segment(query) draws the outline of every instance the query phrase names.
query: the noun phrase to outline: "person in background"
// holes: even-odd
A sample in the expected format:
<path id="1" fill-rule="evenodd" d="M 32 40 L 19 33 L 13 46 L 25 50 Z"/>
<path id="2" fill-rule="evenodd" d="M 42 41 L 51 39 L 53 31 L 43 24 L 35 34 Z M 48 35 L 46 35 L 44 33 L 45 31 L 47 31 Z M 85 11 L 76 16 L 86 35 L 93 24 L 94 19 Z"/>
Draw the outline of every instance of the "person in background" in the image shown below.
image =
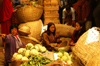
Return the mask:
<path id="1" fill-rule="evenodd" d="M 94 10 L 93 12 L 93 16 L 95 21 L 96 27 L 100 27 L 100 0 L 96 0 L 98 1 L 98 5 L 97 6 Z"/>
<path id="2" fill-rule="evenodd" d="M 63 20 L 63 25 L 65 21 L 66 20 L 67 25 L 71 25 L 75 26 L 75 12 L 74 8 L 69 6 L 68 4 L 66 7 L 66 8 L 63 9 L 63 18 L 62 16 Z"/>
<path id="3" fill-rule="evenodd" d="M 18 29 L 17 25 L 16 24 L 12 24 L 9 29 L 10 34 L 9 35 L 3 34 L 1 34 L 2 38 L 5 43 L 5 62 L 6 62 L 5 66 L 9 66 L 9 63 L 11 63 L 11 59 L 14 53 L 17 52 L 18 49 L 24 47 L 25 47 L 25 45 L 20 39 L 17 33 Z"/>
<path id="4" fill-rule="evenodd" d="M 13 11 L 12 0 L 3 0 L 1 5 L 0 12 L 0 17 L 1 29 L 1 33 L 4 34 L 9 34 L 9 28 L 11 24 L 11 17 L 13 12 L 17 10 L 16 9 L 14 10 Z"/>
<path id="5" fill-rule="evenodd" d="M 71 46 L 74 46 L 77 41 L 81 35 L 85 32 L 85 25 L 83 21 L 80 21 L 76 22 L 76 28 L 72 36 L 70 43 Z"/>
<path id="6" fill-rule="evenodd" d="M 81 11 L 82 17 L 82 21 L 85 22 L 85 26 L 86 30 L 87 30 L 92 27 L 91 17 L 92 17 L 90 10 L 91 10 L 90 4 L 89 1 L 85 0 L 82 0 L 82 4 L 83 2 Z"/>
<path id="7" fill-rule="evenodd" d="M 51 51 L 52 50 L 54 50 L 54 46 L 55 48 L 58 44 L 59 46 L 60 41 L 61 43 L 59 36 L 56 32 L 56 29 L 55 24 L 50 22 L 48 25 L 47 32 L 46 30 L 43 34 L 43 44 L 47 49 Z"/>
<path id="8" fill-rule="evenodd" d="M 75 21 L 78 22 L 76 21 L 81 21 L 82 20 L 81 11 L 82 6 L 82 2 L 83 1 L 79 0 L 74 4 L 73 3 L 73 7 L 75 10 L 75 19 L 76 17 Z"/>

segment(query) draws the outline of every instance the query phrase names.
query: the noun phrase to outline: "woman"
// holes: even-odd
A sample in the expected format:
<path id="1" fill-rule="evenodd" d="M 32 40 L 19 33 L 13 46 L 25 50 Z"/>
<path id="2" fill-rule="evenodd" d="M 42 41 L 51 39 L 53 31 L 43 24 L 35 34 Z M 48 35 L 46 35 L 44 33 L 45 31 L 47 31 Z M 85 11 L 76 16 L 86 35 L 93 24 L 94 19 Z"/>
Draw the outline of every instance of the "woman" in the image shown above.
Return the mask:
<path id="1" fill-rule="evenodd" d="M 5 42 L 5 59 L 6 65 L 4 66 L 9 66 L 9 64 L 11 61 L 11 59 L 14 53 L 17 52 L 18 49 L 22 47 L 25 47 L 25 44 L 22 42 L 17 34 L 18 28 L 16 24 L 12 24 L 10 27 L 10 31 L 9 29 L 10 34 L 9 35 L 1 34 L 2 37 L 4 42 Z"/>
<path id="2" fill-rule="evenodd" d="M 46 30 L 43 34 L 43 45 L 49 50 L 54 50 L 54 47 L 58 46 L 61 41 L 60 40 L 59 36 L 56 32 L 56 29 L 54 23 L 49 23 L 48 25 L 47 32 Z"/>
<path id="3" fill-rule="evenodd" d="M 72 36 L 72 38 L 70 43 L 71 47 L 72 45 L 73 47 L 81 35 L 85 32 L 85 28 L 84 23 L 83 21 L 80 21 L 76 22 L 76 28 Z"/>

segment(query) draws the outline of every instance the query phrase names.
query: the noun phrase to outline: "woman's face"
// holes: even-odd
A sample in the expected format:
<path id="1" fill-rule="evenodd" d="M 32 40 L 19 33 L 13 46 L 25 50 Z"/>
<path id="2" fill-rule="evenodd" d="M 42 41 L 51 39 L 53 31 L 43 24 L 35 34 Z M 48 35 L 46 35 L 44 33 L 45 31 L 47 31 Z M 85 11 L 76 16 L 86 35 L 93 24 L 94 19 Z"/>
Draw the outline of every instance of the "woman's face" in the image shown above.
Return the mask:
<path id="1" fill-rule="evenodd" d="M 82 26 L 79 25 L 79 23 L 76 23 L 76 31 L 80 30 L 81 28 L 82 30 Z"/>
<path id="2" fill-rule="evenodd" d="M 55 30 L 55 26 L 53 25 L 51 26 L 50 26 L 49 30 L 52 32 L 56 31 Z"/>
<path id="3" fill-rule="evenodd" d="M 11 33 L 12 35 L 16 35 L 17 33 L 17 28 L 13 28 L 12 30 L 11 28 Z"/>

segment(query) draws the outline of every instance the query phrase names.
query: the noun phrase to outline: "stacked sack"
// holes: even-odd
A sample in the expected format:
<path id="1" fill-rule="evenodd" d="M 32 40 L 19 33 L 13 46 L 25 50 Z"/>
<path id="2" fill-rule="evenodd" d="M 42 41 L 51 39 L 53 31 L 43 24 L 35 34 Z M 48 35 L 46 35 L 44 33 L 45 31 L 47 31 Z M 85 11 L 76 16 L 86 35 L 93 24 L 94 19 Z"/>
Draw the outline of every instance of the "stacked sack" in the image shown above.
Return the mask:
<path id="1" fill-rule="evenodd" d="M 26 43 L 26 44 L 30 42 L 34 44 L 36 44 L 38 40 L 42 39 L 41 38 L 40 36 L 42 28 L 42 20 L 40 20 L 41 17 L 43 13 L 43 6 L 42 6 L 38 4 L 37 3 L 36 1 L 32 2 L 34 1 L 29 1 L 29 3 L 28 2 L 28 0 L 27 1 L 27 3 L 31 5 L 26 5 L 25 6 L 24 0 L 21 0 L 23 3 L 20 4 L 24 6 L 20 6 L 17 10 L 16 13 L 16 17 L 17 17 L 20 23 L 19 27 L 18 28 L 20 29 L 18 29 L 21 40 Z"/>
<path id="2" fill-rule="evenodd" d="M 59 15 L 58 11 L 59 9 L 58 0 L 44 0 L 44 25 L 48 24 L 49 22 L 53 22 L 53 23 L 57 24 L 61 23 L 59 21 Z"/>

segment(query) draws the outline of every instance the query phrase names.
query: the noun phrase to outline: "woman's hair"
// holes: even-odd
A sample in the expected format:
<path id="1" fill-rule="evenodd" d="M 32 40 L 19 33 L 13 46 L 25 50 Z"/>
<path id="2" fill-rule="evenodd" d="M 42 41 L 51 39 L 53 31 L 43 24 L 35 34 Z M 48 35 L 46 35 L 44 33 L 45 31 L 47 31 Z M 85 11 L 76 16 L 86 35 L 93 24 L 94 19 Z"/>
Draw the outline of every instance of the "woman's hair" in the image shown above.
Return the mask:
<path id="1" fill-rule="evenodd" d="M 50 35 L 51 31 L 50 32 L 50 28 L 53 24 L 55 27 L 55 24 L 51 22 L 49 23 L 48 24 L 48 25 L 46 33 L 49 35 Z M 55 35 L 56 27 L 53 33 L 53 35 Z"/>
<path id="2" fill-rule="evenodd" d="M 78 23 L 81 27 L 82 25 L 82 29 L 80 31 L 79 36 L 80 36 L 86 31 L 85 28 L 85 23 L 82 21 L 77 21 L 79 22 L 75 22 Z M 75 35 L 79 34 L 78 33 L 78 31 L 76 31 Z"/>
<path id="3" fill-rule="evenodd" d="M 18 24 L 11 24 L 10 28 L 9 29 L 10 34 L 11 33 L 11 29 L 16 28 L 18 31 Z"/>

